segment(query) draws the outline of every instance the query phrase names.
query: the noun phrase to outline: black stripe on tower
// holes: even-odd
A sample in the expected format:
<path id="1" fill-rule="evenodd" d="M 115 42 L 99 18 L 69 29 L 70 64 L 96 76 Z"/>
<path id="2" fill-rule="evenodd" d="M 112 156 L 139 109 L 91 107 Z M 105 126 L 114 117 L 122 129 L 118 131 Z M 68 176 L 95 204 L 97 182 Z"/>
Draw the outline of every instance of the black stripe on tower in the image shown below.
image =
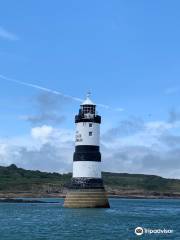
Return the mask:
<path id="1" fill-rule="evenodd" d="M 91 145 L 77 145 L 79 146 L 75 146 L 75 152 L 85 152 L 83 151 L 88 152 L 99 152 L 100 147 L 99 146 Z"/>
<path id="2" fill-rule="evenodd" d="M 101 162 L 101 154 L 99 150 L 99 146 L 83 145 L 79 145 L 81 146 L 76 146 L 75 151 L 73 157 L 73 161 L 92 161 Z"/>
<path id="3" fill-rule="evenodd" d="M 90 122 L 99 123 L 100 125 L 101 121 L 101 116 L 97 115 L 96 115 L 91 118 L 85 118 L 84 115 L 81 115 L 79 114 L 75 116 L 75 123 L 84 122 Z"/>
<path id="4" fill-rule="evenodd" d="M 81 177 L 77 178 L 73 178 L 71 179 L 71 183 L 69 187 L 72 189 L 104 189 L 103 180 L 100 178 L 90 178 Z"/>
<path id="5" fill-rule="evenodd" d="M 88 152 L 80 153 L 75 152 L 73 156 L 73 160 L 74 162 L 77 161 L 90 161 L 101 162 L 101 156 L 100 152 L 96 153 L 91 152 L 93 153 Z"/>

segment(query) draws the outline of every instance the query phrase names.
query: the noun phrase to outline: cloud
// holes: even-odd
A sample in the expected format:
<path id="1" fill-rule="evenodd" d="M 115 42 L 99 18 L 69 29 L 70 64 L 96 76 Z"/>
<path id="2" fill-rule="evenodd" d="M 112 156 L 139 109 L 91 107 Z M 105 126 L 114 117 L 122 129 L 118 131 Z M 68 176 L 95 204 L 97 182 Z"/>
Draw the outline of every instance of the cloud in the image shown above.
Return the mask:
<path id="1" fill-rule="evenodd" d="M 102 166 L 102 171 L 137 173 L 152 174 L 172 178 L 180 178 L 180 152 L 179 148 L 180 144 L 180 121 L 178 120 L 170 122 L 168 121 L 150 121 L 146 122 L 141 119 L 136 117 L 133 117 L 120 121 L 116 127 L 109 129 L 102 135 L 101 140 Z M 74 132 L 75 131 L 52 126 L 53 125 L 42 124 L 42 125 L 32 127 L 28 135 L 9 139 L 0 139 L 0 165 L 8 165 L 14 162 L 17 166 L 29 169 L 37 169 L 45 171 L 67 172 L 72 171 L 73 156 L 74 148 Z"/>
<path id="2" fill-rule="evenodd" d="M 178 110 L 172 109 L 169 111 L 169 117 L 168 121 L 171 123 L 176 123 L 174 122 L 180 121 L 180 112 L 176 111 Z"/>
<path id="3" fill-rule="evenodd" d="M 18 36 L 12 33 L 0 26 L 0 38 L 6 39 L 12 41 L 14 41 L 19 40 Z"/>
<path id="4" fill-rule="evenodd" d="M 153 174 L 171 178 L 180 178 L 180 171 L 177 169 L 180 168 L 180 152 L 179 148 L 180 142 L 180 134 L 178 135 L 180 131 L 180 120 L 172 123 L 164 121 L 158 121 L 144 122 L 135 118 L 135 122 L 133 124 L 133 119 L 125 121 L 121 121 L 119 125 L 115 128 L 110 129 L 105 133 L 103 134 L 101 147 L 102 151 L 103 169 L 107 171 L 117 172 L 140 173 L 149 174 Z M 143 125 L 140 127 L 141 123 Z"/>
<path id="5" fill-rule="evenodd" d="M 35 98 L 36 114 L 32 115 L 27 115 L 19 117 L 24 120 L 28 121 L 34 125 L 38 125 L 47 124 L 57 125 L 61 123 L 65 120 L 65 115 L 62 114 L 62 110 L 63 106 L 67 104 L 70 100 L 64 98 L 58 95 L 56 95 L 49 93 L 42 93 Z"/>
<path id="6" fill-rule="evenodd" d="M 54 145 L 50 143 L 45 143 L 38 149 L 34 148 L 29 150 L 28 148 L 24 147 L 19 148 L 18 151 L 19 156 L 18 158 L 17 165 L 19 165 L 26 169 L 32 169 L 36 170 L 38 169 L 42 171 L 55 172 L 67 172 L 71 171 L 71 162 L 68 158 L 68 148 L 60 147 Z"/>
<path id="7" fill-rule="evenodd" d="M 16 138 L 9 140 L 1 139 L 0 144 L 0 165 L 8 165 L 13 163 L 20 167 L 36 170 L 55 172 L 67 172 L 72 171 L 72 166 L 73 144 L 73 136 L 72 131 L 61 129 L 57 129 L 47 125 L 43 125 L 40 127 L 32 128 L 29 136 L 25 136 L 18 140 L 18 145 Z M 31 142 L 31 144 L 28 143 Z"/>
<path id="8" fill-rule="evenodd" d="M 170 148 L 172 148 L 173 145 L 173 148 L 178 148 L 180 145 L 180 136 L 169 134 L 165 134 L 159 137 L 159 139 L 160 141 L 164 143 L 164 144 Z"/>
<path id="9" fill-rule="evenodd" d="M 31 133 L 31 135 L 34 139 L 38 139 L 39 140 L 43 143 L 45 143 L 49 141 L 49 139 L 52 135 L 54 130 L 52 126 L 50 126 L 42 125 L 44 126 L 32 128 Z"/>
<path id="10" fill-rule="evenodd" d="M 151 146 L 147 147 L 143 146 L 129 145 L 131 146 L 121 146 L 112 152 L 109 148 L 105 149 L 103 148 L 103 166 L 104 170 L 108 171 L 117 172 L 140 173 L 158 175 L 170 178 L 180 178 L 180 170 L 178 173 L 177 171 L 180 167 L 180 149 L 172 149 L 168 151 L 161 151 L 159 148 L 159 151 L 155 149 Z M 174 174 L 176 171 L 176 175 Z M 111 152 L 111 154 L 108 153 Z"/>
<path id="11" fill-rule="evenodd" d="M 107 132 L 102 135 L 102 139 L 104 139 L 110 141 L 115 138 L 125 136 L 132 135 L 140 131 L 144 128 L 144 124 L 142 119 L 134 117 L 131 117 L 131 118 L 120 121 L 118 125 L 116 127 L 110 128 Z"/>

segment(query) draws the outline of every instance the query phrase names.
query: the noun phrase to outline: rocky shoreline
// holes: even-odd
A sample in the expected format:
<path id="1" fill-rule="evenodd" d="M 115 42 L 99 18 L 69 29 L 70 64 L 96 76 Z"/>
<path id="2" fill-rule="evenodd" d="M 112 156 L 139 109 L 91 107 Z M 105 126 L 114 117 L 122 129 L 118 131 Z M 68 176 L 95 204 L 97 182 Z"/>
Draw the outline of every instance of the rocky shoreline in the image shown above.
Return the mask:
<path id="1" fill-rule="evenodd" d="M 1 200 L 0 198 L 0 203 L 46 203 L 44 201 L 34 200 L 23 199 L 11 198 L 2 198 Z"/>
<path id="2" fill-rule="evenodd" d="M 119 198 L 138 199 L 180 199 L 180 193 L 174 192 L 154 192 L 134 191 L 136 190 L 129 191 L 115 190 L 113 191 L 107 191 L 107 194 L 109 198 Z M 0 203 L 3 202 L 8 202 L 8 200 L 12 201 L 12 199 L 15 200 L 15 199 L 22 203 L 22 201 L 23 198 L 27 198 L 23 201 L 30 202 L 32 201 L 27 199 L 29 198 L 33 198 L 37 199 L 42 198 L 65 198 L 67 190 L 66 188 L 66 191 L 60 192 L 49 192 L 51 193 L 43 192 L 0 192 Z M 37 203 L 37 201 L 42 202 L 38 200 L 33 200 Z"/>

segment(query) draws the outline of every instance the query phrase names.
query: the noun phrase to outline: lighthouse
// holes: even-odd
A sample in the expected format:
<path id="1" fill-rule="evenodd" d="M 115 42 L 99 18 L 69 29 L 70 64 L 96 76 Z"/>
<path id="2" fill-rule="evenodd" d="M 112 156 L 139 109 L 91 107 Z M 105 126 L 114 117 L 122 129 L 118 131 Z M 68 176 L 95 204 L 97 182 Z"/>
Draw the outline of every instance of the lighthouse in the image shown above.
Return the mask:
<path id="1" fill-rule="evenodd" d="M 104 187 L 101 172 L 101 164 L 100 141 L 100 132 L 101 116 L 97 114 L 96 109 L 96 105 L 91 101 L 89 92 L 84 102 L 80 106 L 79 113 L 75 117 L 75 123 L 76 127 L 75 134 L 75 151 L 73 157 L 73 173 L 69 190 L 67 193 L 64 204 L 64 207 L 75 208 L 109 208 L 109 204 L 107 196 Z"/>

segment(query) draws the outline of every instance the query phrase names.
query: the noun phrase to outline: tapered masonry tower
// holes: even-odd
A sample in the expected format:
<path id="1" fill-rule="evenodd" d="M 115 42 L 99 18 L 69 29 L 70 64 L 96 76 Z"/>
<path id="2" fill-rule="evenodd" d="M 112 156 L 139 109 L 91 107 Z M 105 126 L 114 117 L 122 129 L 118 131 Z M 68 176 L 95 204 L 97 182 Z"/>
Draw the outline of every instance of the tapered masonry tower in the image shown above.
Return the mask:
<path id="1" fill-rule="evenodd" d="M 73 175 L 71 181 L 71 185 L 69 190 L 67 193 L 64 204 L 64 207 L 75 208 L 109 208 L 109 204 L 107 196 L 104 188 L 103 181 L 101 175 L 101 156 L 99 144 L 100 140 L 100 130 L 101 116 L 97 115 L 96 109 L 96 105 L 90 100 L 90 94 L 88 94 L 86 99 L 80 107 L 79 113 L 75 117 L 76 130 L 75 141 L 75 150 L 73 158 Z"/>

